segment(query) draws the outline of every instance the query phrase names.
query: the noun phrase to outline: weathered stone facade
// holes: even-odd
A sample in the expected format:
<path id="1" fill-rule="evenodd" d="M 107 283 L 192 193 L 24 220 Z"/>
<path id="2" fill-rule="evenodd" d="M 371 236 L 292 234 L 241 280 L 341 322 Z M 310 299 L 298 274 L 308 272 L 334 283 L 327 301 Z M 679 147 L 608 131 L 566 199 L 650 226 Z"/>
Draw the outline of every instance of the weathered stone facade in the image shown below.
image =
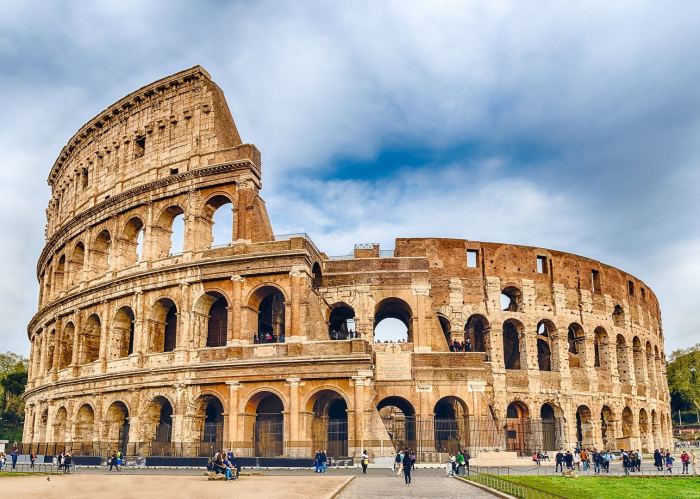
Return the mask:
<path id="1" fill-rule="evenodd" d="M 40 284 L 39 310 L 28 326 L 31 354 L 24 442 L 68 444 L 82 452 L 130 443 L 129 453 L 198 453 L 202 442 L 233 447 L 248 455 L 308 455 L 315 447 L 330 446 L 336 455 L 355 455 L 365 447 L 375 454 L 390 454 L 399 443 L 417 447 L 426 460 L 458 442 L 473 448 L 507 448 L 521 452 L 575 444 L 652 449 L 672 442 L 659 305 L 652 291 L 635 277 L 591 259 L 541 248 L 450 239 L 398 239 L 393 254 L 386 255 L 375 245 L 357 246 L 352 256 L 329 258 L 304 234 L 275 238 L 261 197 L 261 158 L 256 147 L 241 141 L 221 91 L 200 66 L 148 85 L 113 104 L 80 129 L 63 149 L 49 176 L 53 196 L 47 210 L 46 244 L 36 268 Z M 374 343 L 374 326 L 384 318 L 397 318 L 407 326 L 406 343 Z M 219 208 L 233 211 L 230 243 L 213 247 L 213 216 Z M 173 222 L 179 216 L 184 219 L 183 251 L 173 252 Z M 466 335 L 473 352 L 451 352 L 447 342 Z"/>

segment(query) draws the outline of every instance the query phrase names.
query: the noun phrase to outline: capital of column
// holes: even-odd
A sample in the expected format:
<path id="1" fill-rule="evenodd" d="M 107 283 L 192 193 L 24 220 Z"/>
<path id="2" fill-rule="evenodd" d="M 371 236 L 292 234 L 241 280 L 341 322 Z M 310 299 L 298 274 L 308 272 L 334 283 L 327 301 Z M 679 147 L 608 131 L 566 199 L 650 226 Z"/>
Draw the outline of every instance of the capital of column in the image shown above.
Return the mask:
<path id="1" fill-rule="evenodd" d="M 230 278 L 231 281 L 236 282 L 242 282 L 246 280 L 242 277 L 243 276 L 238 275 L 232 275 Z"/>
<path id="2" fill-rule="evenodd" d="M 300 384 L 301 379 L 297 377 L 290 377 L 285 380 L 290 387 L 298 387 Z"/>
<path id="3" fill-rule="evenodd" d="M 240 388 L 241 386 L 241 382 L 237 380 L 234 380 L 230 381 L 226 381 L 226 385 L 228 385 L 230 390 L 231 389 L 236 390 Z"/>

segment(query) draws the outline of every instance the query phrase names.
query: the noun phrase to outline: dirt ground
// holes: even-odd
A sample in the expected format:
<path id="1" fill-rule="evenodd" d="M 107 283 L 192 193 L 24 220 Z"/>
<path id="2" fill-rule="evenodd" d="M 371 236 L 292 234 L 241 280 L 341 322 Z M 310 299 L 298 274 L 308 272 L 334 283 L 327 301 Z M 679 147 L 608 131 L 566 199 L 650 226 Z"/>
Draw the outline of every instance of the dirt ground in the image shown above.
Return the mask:
<path id="1" fill-rule="evenodd" d="M 5 496 L 15 499 L 24 498 L 82 498 L 119 499 L 160 497 L 164 499 L 185 498 L 207 499 L 212 498 L 220 499 L 227 496 L 273 499 L 306 498 L 312 497 L 316 499 L 330 498 L 353 477 L 345 476 L 242 476 L 236 482 L 208 481 L 205 476 L 186 476 L 111 474 L 75 474 L 51 476 L 49 481 L 46 476 L 10 477 L 0 477 L 0 488 Z"/>

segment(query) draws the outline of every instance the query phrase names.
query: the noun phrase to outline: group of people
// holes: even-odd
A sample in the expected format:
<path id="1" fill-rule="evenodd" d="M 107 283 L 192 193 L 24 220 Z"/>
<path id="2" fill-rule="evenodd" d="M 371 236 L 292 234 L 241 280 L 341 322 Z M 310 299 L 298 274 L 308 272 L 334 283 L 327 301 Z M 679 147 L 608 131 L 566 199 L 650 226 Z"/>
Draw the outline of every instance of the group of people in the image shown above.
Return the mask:
<path id="1" fill-rule="evenodd" d="M 608 450 L 600 452 L 596 449 L 580 449 L 576 448 L 573 453 L 568 450 L 564 452 L 563 450 L 558 451 L 555 456 L 555 471 L 564 471 L 564 465 L 567 470 L 588 471 L 592 463 L 595 475 L 602 472 L 609 473 L 610 463 L 614 459 L 614 455 Z M 537 464 L 539 465 L 542 459 L 538 459 Z"/>
<path id="2" fill-rule="evenodd" d="M 451 342 L 449 342 L 449 348 L 451 352 L 472 352 L 472 347 L 469 336 L 466 339 L 460 342 L 459 340 L 455 339 Z"/>
<path id="3" fill-rule="evenodd" d="M 406 487 L 411 484 L 411 472 L 415 467 L 417 456 L 415 452 L 406 447 L 398 451 L 395 457 L 393 469 L 396 471 L 397 477 L 403 472 Z"/>
<path id="4" fill-rule="evenodd" d="M 121 467 L 123 461 L 121 449 L 117 451 L 112 453 L 112 455 L 108 458 L 107 462 L 109 466 L 109 471 L 111 472 L 113 468 L 116 468 L 116 471 L 121 471 L 120 467 Z"/>
<path id="5" fill-rule="evenodd" d="M 285 335 L 283 331 L 278 337 L 274 332 L 270 331 L 264 332 L 260 331 L 253 334 L 253 343 L 256 344 L 281 343 L 285 343 Z"/>
<path id="6" fill-rule="evenodd" d="M 471 457 L 470 453 L 466 450 L 460 450 L 456 454 L 450 453 L 449 460 L 447 464 L 447 472 L 448 476 L 461 475 L 465 474 L 465 471 L 468 472 L 470 468 L 470 461 Z"/>
<path id="7" fill-rule="evenodd" d="M 654 452 L 654 464 L 658 471 L 662 471 L 665 465 L 666 473 L 672 474 L 673 466 L 675 459 L 668 448 L 665 453 L 662 449 L 656 449 Z M 696 458 L 695 451 L 691 449 L 690 452 L 683 450 L 680 456 L 682 467 L 681 474 L 691 474 L 689 469 L 692 464 L 692 474 L 696 473 L 695 464 L 696 466 Z"/>
<path id="8" fill-rule="evenodd" d="M 206 475 L 211 479 L 220 479 L 220 476 L 227 481 L 236 480 L 240 473 L 240 468 L 235 464 L 234 459 L 235 457 L 233 451 L 229 449 L 225 451 L 222 449 L 215 454 L 208 462 Z"/>
<path id="9" fill-rule="evenodd" d="M 61 469 L 65 473 L 71 474 L 69 473 L 73 464 L 73 457 L 71 452 L 67 452 L 61 451 L 56 457 L 56 461 L 59 472 Z"/>
<path id="10" fill-rule="evenodd" d="M 326 450 L 317 449 L 315 454 L 314 461 L 315 473 L 326 473 L 327 471 L 328 458 Z"/>
<path id="11" fill-rule="evenodd" d="M 15 447 L 10 454 L 11 464 L 11 468 L 13 471 L 16 470 L 16 467 L 19 454 L 17 449 Z M 7 457 L 4 452 L 0 452 L 0 471 L 4 470 L 6 466 Z"/>

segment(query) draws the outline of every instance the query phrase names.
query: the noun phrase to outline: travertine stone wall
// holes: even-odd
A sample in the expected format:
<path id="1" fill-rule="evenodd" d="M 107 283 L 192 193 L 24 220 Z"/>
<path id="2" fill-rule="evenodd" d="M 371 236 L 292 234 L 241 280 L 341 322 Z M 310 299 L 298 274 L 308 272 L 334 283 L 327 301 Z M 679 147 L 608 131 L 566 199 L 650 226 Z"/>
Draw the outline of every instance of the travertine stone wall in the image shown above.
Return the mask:
<path id="1" fill-rule="evenodd" d="M 46 244 L 36 268 L 41 290 L 38 310 L 28 327 L 31 352 L 24 441 L 117 445 L 128 421 L 128 441 L 139 444 L 135 452 L 158 452 L 152 443 L 177 442 L 195 454 L 209 424 L 219 428 L 215 441 L 251 454 L 306 455 L 324 443 L 319 428 L 330 416 L 346 421 L 347 454 L 369 447 L 373 453 L 391 453 L 394 436 L 378 411 L 389 404 L 422 421 L 443 417 L 437 408 L 446 398 L 471 418 L 490 420 L 497 432 L 510 430 L 513 419 L 542 420 L 550 408 L 563 430 L 556 444 L 643 448 L 668 447 L 672 441 L 660 311 L 656 297 L 643 282 L 622 271 L 587 258 L 542 248 L 451 239 L 398 239 L 392 256 L 373 245 L 358 247 L 352 257 L 328 258 L 303 234 L 275 238 L 260 194 L 262 161 L 255 146 L 242 143 L 221 91 L 200 66 L 149 84 L 106 109 L 78 131 L 62 151 L 48 177 L 53 192 L 47 211 Z M 406 344 L 374 343 L 374 324 L 385 317 L 398 318 L 408 327 Z M 329 333 L 330 314 L 341 305 L 352 309 L 358 336 L 334 341 Z M 279 413 L 280 448 L 258 447 L 255 427 L 270 412 Z M 232 210 L 229 244 L 213 246 L 212 228 L 216 209 Z M 464 339 L 466 332 L 482 351 L 450 352 L 449 340 Z M 184 217 L 183 251 L 173 251 L 174 219 Z M 258 344 L 253 337 L 267 327 L 276 334 L 273 343 Z M 420 443 L 426 456 L 432 443 Z M 502 306 L 502 292 L 513 299 Z M 163 436 L 163 418 L 167 418 L 168 434 Z M 470 268 L 468 251 L 476 257 Z"/>

